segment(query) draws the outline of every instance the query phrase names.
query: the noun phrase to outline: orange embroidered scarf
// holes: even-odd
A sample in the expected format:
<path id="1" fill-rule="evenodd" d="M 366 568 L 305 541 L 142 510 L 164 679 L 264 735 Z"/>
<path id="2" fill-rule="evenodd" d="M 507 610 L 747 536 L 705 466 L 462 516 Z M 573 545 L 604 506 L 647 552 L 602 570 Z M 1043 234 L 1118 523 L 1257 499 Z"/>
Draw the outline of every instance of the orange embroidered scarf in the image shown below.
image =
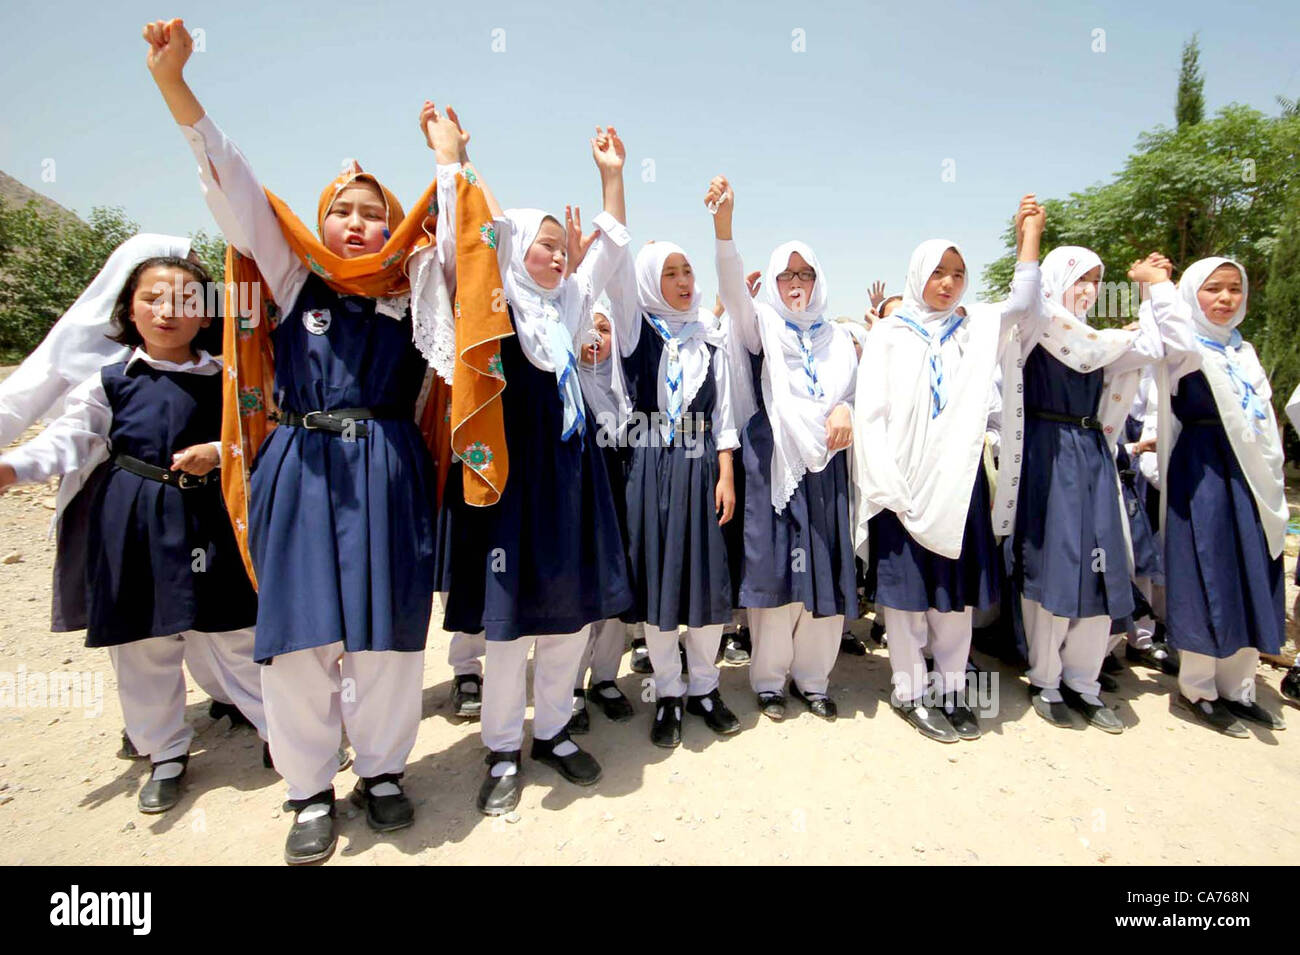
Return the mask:
<path id="1" fill-rule="evenodd" d="M 457 176 L 457 209 L 456 386 L 450 390 L 435 374 L 415 415 L 437 464 L 438 502 L 453 454 L 466 462 L 465 500 L 474 505 L 494 504 L 504 487 L 508 468 L 500 394 L 504 388 L 497 340 L 512 332 L 504 303 L 490 216 L 481 190 L 474 186 L 472 177 Z M 274 358 L 271 333 L 282 316 L 253 260 L 227 245 L 223 351 L 222 490 L 249 577 L 258 586 L 248 547 L 249 470 L 254 456 L 274 427 Z M 278 197 L 267 191 L 267 197 L 289 245 L 304 265 L 340 294 L 380 297 L 402 295 L 411 289 L 405 266 L 413 254 L 432 243 L 437 213 L 436 183 L 430 185 L 407 216 L 395 196 L 354 163 L 323 190 L 318 207 L 318 229 L 341 189 L 360 178 L 380 188 L 386 204 L 390 235 L 380 251 L 347 260 L 329 251 Z"/>

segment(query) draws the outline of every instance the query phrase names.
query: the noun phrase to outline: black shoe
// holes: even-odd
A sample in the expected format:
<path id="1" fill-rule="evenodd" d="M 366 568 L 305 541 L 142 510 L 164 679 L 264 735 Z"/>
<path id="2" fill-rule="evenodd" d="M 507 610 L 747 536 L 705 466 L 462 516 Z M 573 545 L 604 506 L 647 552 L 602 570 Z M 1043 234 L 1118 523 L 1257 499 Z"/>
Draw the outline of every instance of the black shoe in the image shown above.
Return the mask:
<path id="1" fill-rule="evenodd" d="M 750 629 L 746 626 L 739 626 L 734 637 L 734 641 L 737 647 L 748 656 L 752 654 L 752 639 Z"/>
<path id="2" fill-rule="evenodd" d="M 335 849 L 337 838 L 335 823 L 336 812 L 333 787 L 305 799 L 288 801 L 285 805 L 286 810 L 295 812 L 294 821 L 286 841 L 284 855 L 287 865 L 298 865 L 320 861 L 329 857 Z M 310 806 L 328 804 L 328 812 L 305 822 L 301 817 L 304 810 Z"/>
<path id="3" fill-rule="evenodd" d="M 569 781 L 581 786 L 591 786 L 601 778 L 602 770 L 596 759 L 581 748 L 566 756 L 559 756 L 554 753 L 554 748 L 565 741 L 571 741 L 567 732 L 562 731 L 549 740 L 534 739 L 530 754 L 532 758 L 553 768 Z"/>
<path id="4" fill-rule="evenodd" d="M 1237 716 L 1251 721 L 1273 730 L 1284 730 L 1286 726 L 1284 719 L 1279 715 L 1275 715 L 1256 702 L 1247 703 L 1225 698 L 1221 698 L 1224 704 L 1230 712 Z"/>
<path id="5" fill-rule="evenodd" d="M 655 703 L 656 708 L 650 736 L 651 742 L 660 748 L 673 749 L 680 745 L 682 738 L 681 728 L 682 720 L 682 702 L 680 697 L 671 697 L 665 696 L 657 699 Z"/>
<path id="6" fill-rule="evenodd" d="M 1098 680 L 1100 687 L 1103 691 L 1113 693 L 1117 691 L 1119 687 L 1118 681 L 1108 673 L 1103 671 L 1098 674 Z M 1112 656 L 1107 659 L 1114 659 Z"/>
<path id="7" fill-rule="evenodd" d="M 955 730 L 941 710 L 933 709 L 913 701 L 899 705 L 893 705 L 896 712 L 917 729 L 923 736 L 944 743 L 956 743 L 960 738 Z"/>
<path id="8" fill-rule="evenodd" d="M 214 700 L 210 700 L 209 717 L 215 721 L 228 716 L 232 728 L 245 727 L 254 728 L 254 724 L 235 705 Z"/>
<path id="9" fill-rule="evenodd" d="M 869 638 L 879 646 L 886 647 L 886 633 L 883 623 L 877 619 L 873 619 L 869 633 Z"/>
<path id="10" fill-rule="evenodd" d="M 1152 643 L 1150 647 L 1140 649 L 1126 643 L 1125 652 L 1125 657 L 1130 662 L 1163 672 L 1168 675 L 1177 675 L 1179 670 L 1177 654 L 1175 650 L 1164 643 L 1156 641 Z"/>
<path id="11" fill-rule="evenodd" d="M 1199 721 L 1217 730 L 1225 735 L 1235 738 L 1249 738 L 1249 732 L 1228 708 L 1221 699 L 1205 700 L 1194 703 L 1180 692 L 1179 697 L 1181 703 L 1192 711 Z"/>
<path id="12" fill-rule="evenodd" d="M 809 711 L 820 718 L 833 723 L 837 717 L 837 707 L 833 700 L 824 694 L 811 696 L 804 694 L 797 686 L 792 679 L 790 685 L 790 694 L 805 704 Z"/>
<path id="13" fill-rule="evenodd" d="M 481 713 L 482 701 L 482 678 L 477 674 L 470 674 L 454 675 L 451 699 L 453 715 L 459 718 L 468 719 L 478 719 Z"/>
<path id="14" fill-rule="evenodd" d="M 1284 676 L 1281 682 L 1281 691 L 1284 696 L 1295 702 L 1300 702 L 1300 666 L 1292 666 Z"/>
<path id="15" fill-rule="evenodd" d="M 748 650 L 743 647 L 737 637 L 729 635 L 724 638 L 724 644 L 722 650 L 722 661 L 732 665 L 744 665 L 749 663 L 751 658 Z"/>
<path id="16" fill-rule="evenodd" d="M 839 649 L 839 653 L 844 655 L 861 656 L 865 656 L 868 652 L 866 646 L 861 640 L 849 633 L 843 633 L 841 639 Z"/>
<path id="17" fill-rule="evenodd" d="M 143 754 L 139 752 L 131 741 L 125 729 L 123 729 L 121 735 L 121 746 L 116 755 L 119 758 L 130 760 L 136 760 L 146 758 L 147 754 Z"/>
<path id="18" fill-rule="evenodd" d="M 487 816 L 497 816 L 506 814 L 517 808 L 522 787 L 521 774 L 521 750 L 488 752 L 485 761 L 490 768 L 478 792 L 476 804 L 479 811 Z M 514 763 L 516 767 L 515 773 L 499 777 L 492 777 L 490 767 L 501 762 Z"/>
<path id="19" fill-rule="evenodd" d="M 975 715 L 968 707 L 958 704 L 944 707 L 944 715 L 961 740 L 972 741 L 979 739 L 982 733 Z"/>
<path id="20" fill-rule="evenodd" d="M 378 832 L 388 832 L 402 829 L 412 825 L 414 817 L 413 807 L 409 799 L 401 789 L 400 780 L 403 774 L 397 773 L 359 779 L 350 796 L 351 802 L 359 808 L 365 808 L 367 822 L 371 829 Z M 384 782 L 395 784 L 400 791 L 396 794 L 376 796 L 370 790 Z"/>
<path id="21" fill-rule="evenodd" d="M 775 722 L 780 722 L 784 720 L 786 715 L 786 700 L 783 694 L 776 692 L 759 692 L 758 697 L 758 705 L 762 714 Z"/>
<path id="22" fill-rule="evenodd" d="M 157 779 L 152 776 L 141 788 L 138 795 L 138 808 L 142 813 L 155 814 L 164 812 L 172 808 L 181 800 L 181 783 L 187 768 L 188 754 L 176 758 L 152 764 L 152 772 L 156 772 L 159 767 L 179 762 L 182 770 L 180 774 L 166 779 Z"/>
<path id="23" fill-rule="evenodd" d="M 688 696 L 685 708 L 688 713 L 702 717 L 711 730 L 720 735 L 731 735 L 739 731 L 740 724 L 738 719 L 722 700 L 719 690 L 716 688 L 708 694 L 701 696 Z M 709 701 L 709 708 L 704 706 L 705 699 Z"/>
<path id="24" fill-rule="evenodd" d="M 634 672 L 640 674 L 649 674 L 653 672 L 653 668 L 644 638 L 637 638 L 632 641 L 631 648 L 630 669 Z"/>
<path id="25" fill-rule="evenodd" d="M 613 680 L 592 684 L 587 691 L 587 698 L 589 702 L 598 706 L 606 718 L 614 722 L 625 722 L 631 719 L 634 714 L 633 705 L 621 691 Z M 618 695 L 611 697 L 604 695 L 604 690 L 612 690 Z"/>
<path id="26" fill-rule="evenodd" d="M 1067 706 L 1081 713 L 1090 725 L 1114 735 L 1122 734 L 1124 727 L 1115 712 L 1102 703 L 1092 703 L 1066 684 L 1062 683 L 1059 689 Z"/>
<path id="27" fill-rule="evenodd" d="M 1105 657 L 1102 664 L 1101 672 L 1107 674 L 1118 674 L 1124 670 L 1124 666 L 1114 654 L 1108 653 Z"/>
<path id="28" fill-rule="evenodd" d="M 1035 712 L 1045 720 L 1056 727 L 1070 729 L 1075 728 L 1075 721 L 1071 718 L 1070 709 L 1064 701 L 1048 701 L 1043 696 L 1043 688 L 1031 685 L 1029 689 L 1032 706 Z"/>
<path id="29" fill-rule="evenodd" d="M 575 700 L 582 702 L 582 706 L 575 705 L 566 729 L 571 735 L 580 735 L 587 734 L 590 730 L 590 719 L 585 702 L 585 697 L 582 690 L 574 690 Z"/>

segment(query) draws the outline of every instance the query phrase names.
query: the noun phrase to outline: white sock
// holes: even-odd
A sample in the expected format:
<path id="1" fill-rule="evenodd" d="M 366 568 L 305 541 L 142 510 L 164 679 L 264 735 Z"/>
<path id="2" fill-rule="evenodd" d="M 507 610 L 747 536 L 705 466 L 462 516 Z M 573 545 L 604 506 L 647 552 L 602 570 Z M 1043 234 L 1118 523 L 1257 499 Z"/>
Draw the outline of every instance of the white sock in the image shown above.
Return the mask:
<path id="1" fill-rule="evenodd" d="M 607 686 L 600 689 L 599 694 L 606 699 L 616 699 L 622 695 L 620 690 L 614 686 Z"/>
<path id="2" fill-rule="evenodd" d="M 586 701 L 584 696 L 575 693 L 574 700 L 574 712 L 585 709 Z"/>
<path id="3" fill-rule="evenodd" d="M 707 696 L 703 696 L 699 698 L 700 700 L 700 704 L 706 712 L 712 712 L 713 708 L 713 701 Z"/>
<path id="4" fill-rule="evenodd" d="M 173 761 L 159 764 L 153 768 L 151 779 L 159 781 L 166 780 L 178 777 L 184 772 L 185 766 L 180 762 Z"/>
<path id="5" fill-rule="evenodd" d="M 575 743 L 567 739 L 555 746 L 552 751 L 556 756 L 565 757 L 577 752 L 579 748 Z"/>
<path id="6" fill-rule="evenodd" d="M 511 761 L 505 761 L 493 764 L 490 771 L 491 776 L 495 778 L 502 778 L 509 775 L 515 775 L 518 771 L 518 767 L 516 763 Z"/>
<path id="7" fill-rule="evenodd" d="M 374 786 L 369 789 L 370 794 L 379 797 L 397 795 L 401 793 L 401 788 L 394 783 L 387 781 Z"/>
<path id="8" fill-rule="evenodd" d="M 298 822 L 309 822 L 320 817 L 328 815 L 330 808 L 329 803 L 313 803 L 298 812 L 296 818 Z"/>

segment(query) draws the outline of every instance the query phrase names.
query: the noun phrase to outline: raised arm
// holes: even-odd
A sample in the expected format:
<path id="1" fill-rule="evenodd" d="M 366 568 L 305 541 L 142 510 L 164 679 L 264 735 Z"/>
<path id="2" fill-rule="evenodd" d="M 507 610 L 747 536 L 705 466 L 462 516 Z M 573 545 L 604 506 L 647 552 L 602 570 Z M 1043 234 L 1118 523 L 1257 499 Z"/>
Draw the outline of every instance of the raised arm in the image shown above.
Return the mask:
<path id="1" fill-rule="evenodd" d="M 183 68 L 192 51 L 192 40 L 181 19 L 151 22 L 144 29 L 144 37 L 150 45 L 146 63 L 174 119 L 179 124 L 198 161 L 200 181 L 208 205 L 226 240 L 242 253 L 253 258 L 282 310 L 290 307 L 308 272 L 288 245 L 263 190 L 244 156 L 211 120 L 184 79 Z"/>
<path id="2" fill-rule="evenodd" d="M 614 127 L 596 127 L 596 135 L 590 140 L 593 158 L 599 170 L 602 185 L 603 211 L 593 222 L 599 231 L 572 277 L 590 298 L 592 304 L 607 287 L 628 256 L 627 246 L 630 238 L 626 226 L 626 214 L 623 172 L 626 155 L 625 147 Z"/>
<path id="3" fill-rule="evenodd" d="M 719 295 L 731 322 L 731 336 L 751 354 L 759 354 L 762 350 L 757 314 L 745 276 L 743 261 L 733 239 L 734 192 L 725 177 L 717 176 L 711 182 L 705 198 L 706 206 L 714 211 L 714 228 L 716 244 L 716 264 L 719 286 Z"/>
<path id="4" fill-rule="evenodd" d="M 1008 298 L 1001 303 L 1001 331 L 1004 335 L 1012 325 L 1026 326 L 1031 323 L 1045 321 L 1047 314 L 1042 303 L 1039 259 L 1041 240 L 1046 218 L 1044 207 L 1036 202 L 1035 194 L 1026 194 L 1021 201 L 1015 217 L 1015 225 L 1017 244 L 1017 260 Z M 1022 338 L 1026 337 L 1022 330 Z"/>

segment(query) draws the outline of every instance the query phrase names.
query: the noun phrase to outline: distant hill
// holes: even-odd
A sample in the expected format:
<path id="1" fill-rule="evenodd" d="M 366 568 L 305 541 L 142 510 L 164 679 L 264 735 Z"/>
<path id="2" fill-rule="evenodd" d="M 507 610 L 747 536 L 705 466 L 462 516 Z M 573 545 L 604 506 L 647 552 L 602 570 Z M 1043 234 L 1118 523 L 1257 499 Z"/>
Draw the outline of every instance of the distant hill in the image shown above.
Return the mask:
<path id="1" fill-rule="evenodd" d="M 22 206 L 29 201 L 35 200 L 45 214 L 78 221 L 77 215 L 37 191 L 28 187 L 0 170 L 0 199 L 12 207 Z"/>

